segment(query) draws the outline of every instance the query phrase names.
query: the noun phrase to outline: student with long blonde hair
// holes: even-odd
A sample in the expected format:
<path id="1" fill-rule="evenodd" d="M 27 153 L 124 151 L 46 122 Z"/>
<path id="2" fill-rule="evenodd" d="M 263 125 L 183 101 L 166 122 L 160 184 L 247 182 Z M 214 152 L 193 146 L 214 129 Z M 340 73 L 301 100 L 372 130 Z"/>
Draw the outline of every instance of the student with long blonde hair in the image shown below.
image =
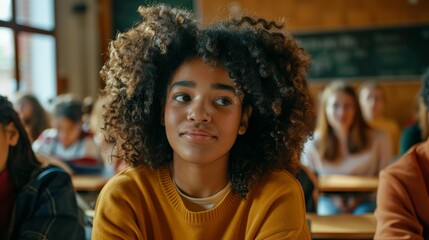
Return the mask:
<path id="1" fill-rule="evenodd" d="M 309 168 L 319 175 L 340 174 L 347 175 L 370 176 L 377 176 L 379 171 L 387 165 L 391 157 L 390 141 L 388 137 L 384 132 L 370 128 L 363 118 L 359 105 L 358 99 L 353 88 L 341 81 L 335 81 L 328 85 L 323 92 L 321 99 L 317 122 L 317 125 L 314 137 L 306 143 L 300 160 Z M 346 194 L 328 195 L 319 196 L 318 207 L 318 213 L 324 215 L 330 215 L 345 212 L 359 214 L 373 211 L 375 207 L 374 196 L 370 196 L 365 194 L 359 196 Z"/>

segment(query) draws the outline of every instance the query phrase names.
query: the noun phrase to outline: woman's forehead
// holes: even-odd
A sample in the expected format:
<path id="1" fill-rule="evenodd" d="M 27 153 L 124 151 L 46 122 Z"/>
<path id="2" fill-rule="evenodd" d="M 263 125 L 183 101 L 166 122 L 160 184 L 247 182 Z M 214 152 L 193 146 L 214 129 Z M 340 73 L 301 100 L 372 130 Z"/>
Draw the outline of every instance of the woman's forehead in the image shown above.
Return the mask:
<path id="1" fill-rule="evenodd" d="M 332 94 L 328 95 L 327 100 L 327 102 L 354 102 L 354 98 L 348 93 L 344 91 L 338 90 L 339 91 L 334 91 Z"/>
<path id="2" fill-rule="evenodd" d="M 233 86 L 235 85 L 229 76 L 228 72 L 225 68 L 213 65 L 205 62 L 200 58 L 193 58 L 195 59 L 188 60 L 182 63 L 178 68 L 173 75 L 172 80 L 170 84 L 171 86 L 174 82 L 181 81 L 188 81 L 197 82 L 206 81 L 217 82 Z"/>

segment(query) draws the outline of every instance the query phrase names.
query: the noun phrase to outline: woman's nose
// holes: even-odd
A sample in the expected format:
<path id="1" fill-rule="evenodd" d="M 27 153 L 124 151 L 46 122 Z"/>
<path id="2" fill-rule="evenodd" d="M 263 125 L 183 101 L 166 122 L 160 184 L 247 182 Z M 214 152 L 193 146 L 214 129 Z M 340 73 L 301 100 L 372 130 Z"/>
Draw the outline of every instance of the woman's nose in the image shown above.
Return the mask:
<path id="1" fill-rule="evenodd" d="M 187 118 L 190 121 L 194 121 L 198 123 L 206 122 L 205 123 L 212 121 L 211 120 L 211 115 L 209 111 L 209 107 L 203 102 L 205 101 L 194 101 L 193 104 L 190 105 L 190 109 Z"/>

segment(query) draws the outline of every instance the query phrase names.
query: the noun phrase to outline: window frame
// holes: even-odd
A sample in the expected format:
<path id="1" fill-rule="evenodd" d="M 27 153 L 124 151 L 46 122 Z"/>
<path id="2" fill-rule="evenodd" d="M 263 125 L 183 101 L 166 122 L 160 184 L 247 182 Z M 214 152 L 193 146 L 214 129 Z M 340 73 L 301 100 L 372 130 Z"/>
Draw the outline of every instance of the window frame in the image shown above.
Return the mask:
<path id="1" fill-rule="evenodd" d="M 56 81 L 57 85 L 56 89 L 57 95 L 61 93 L 63 89 L 58 80 L 59 79 L 58 72 L 58 41 L 56 29 L 57 29 L 57 7 L 56 0 L 53 0 L 54 22 L 54 28 L 51 30 L 47 30 L 29 26 L 23 25 L 17 23 L 16 5 L 17 0 L 11 0 L 11 12 L 12 10 L 11 20 L 7 21 L 0 20 L 0 27 L 10 28 L 13 32 L 14 54 L 15 52 L 14 64 L 16 87 L 15 92 L 20 90 L 20 84 L 21 80 L 20 71 L 19 60 L 20 52 L 18 40 L 18 37 L 21 32 L 24 32 L 32 34 L 39 34 L 52 36 L 55 40 L 55 63 Z"/>

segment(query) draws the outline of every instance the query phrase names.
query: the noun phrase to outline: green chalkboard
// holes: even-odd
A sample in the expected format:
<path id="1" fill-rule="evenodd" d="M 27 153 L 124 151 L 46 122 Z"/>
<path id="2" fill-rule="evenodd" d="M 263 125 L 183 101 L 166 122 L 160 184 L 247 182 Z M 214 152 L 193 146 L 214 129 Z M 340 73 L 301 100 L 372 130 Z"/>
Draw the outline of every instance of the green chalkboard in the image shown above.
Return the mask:
<path id="1" fill-rule="evenodd" d="M 300 40 L 302 46 L 310 55 L 312 59 L 312 63 L 309 75 L 310 79 L 326 79 L 339 78 L 348 79 L 370 77 L 386 77 L 397 78 L 415 76 L 420 76 L 429 65 L 429 25 L 420 25 L 418 26 L 395 27 L 379 29 L 364 29 L 344 31 L 312 33 L 297 33 L 293 35 Z"/>
<path id="2" fill-rule="evenodd" d="M 146 6 L 151 5 L 158 3 L 164 3 L 174 7 L 178 7 L 194 11 L 193 0 L 112 0 L 113 30 L 112 32 L 115 36 L 118 32 L 122 32 L 132 27 L 136 23 L 141 20 L 141 18 L 138 13 L 137 10 L 139 6 L 144 5 Z"/>

